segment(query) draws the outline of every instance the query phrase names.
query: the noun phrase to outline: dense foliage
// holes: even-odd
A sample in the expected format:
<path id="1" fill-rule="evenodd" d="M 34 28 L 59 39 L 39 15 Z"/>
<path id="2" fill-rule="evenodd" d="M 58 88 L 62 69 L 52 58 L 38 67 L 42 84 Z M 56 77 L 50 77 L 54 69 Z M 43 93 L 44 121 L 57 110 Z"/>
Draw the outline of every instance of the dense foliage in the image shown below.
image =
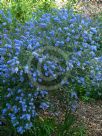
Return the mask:
<path id="1" fill-rule="evenodd" d="M 6 9 L 4 10 L 10 9 L 10 10 L 14 19 L 15 17 L 18 21 L 23 23 L 29 20 L 32 16 L 32 12 L 38 12 L 36 11 L 41 10 L 42 13 L 49 12 L 50 12 L 51 9 L 57 6 L 55 5 L 54 0 L 28 0 L 30 1 L 26 0 L 13 0 L 5 1 L 7 0 L 3 0 L 1 1 L 0 2 L 0 9 Z"/>
<path id="2" fill-rule="evenodd" d="M 36 117 L 40 115 L 41 109 L 44 111 L 48 109 L 51 105 L 49 98 L 49 94 L 53 95 L 55 91 L 59 95 L 61 92 L 62 101 L 65 101 L 66 109 L 70 107 L 72 111 L 75 111 L 77 105 L 76 100 L 78 99 L 77 95 L 81 97 L 85 97 L 102 98 L 102 56 L 98 53 L 101 48 L 100 25 L 99 25 L 89 18 L 82 17 L 81 15 L 75 13 L 71 10 L 62 9 L 60 10 L 54 9 L 51 13 L 47 13 L 43 14 L 40 18 L 36 20 L 36 13 L 33 13 L 32 19 L 24 24 L 19 23 L 12 15 L 10 11 L 6 11 L 0 10 L 0 74 L 0 91 L 1 95 L 0 99 L 1 103 L 0 107 L 1 111 L 0 116 L 3 118 L 0 120 L 9 120 L 18 133 L 22 134 L 33 127 L 33 121 Z M 39 14 L 42 13 L 38 10 Z"/>

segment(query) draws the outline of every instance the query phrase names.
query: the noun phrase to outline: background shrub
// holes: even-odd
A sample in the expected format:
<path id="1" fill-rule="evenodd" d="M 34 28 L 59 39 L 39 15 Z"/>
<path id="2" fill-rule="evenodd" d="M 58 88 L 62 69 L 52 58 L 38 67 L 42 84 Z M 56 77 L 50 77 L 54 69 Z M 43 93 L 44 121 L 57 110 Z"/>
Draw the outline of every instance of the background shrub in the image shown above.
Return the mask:
<path id="1" fill-rule="evenodd" d="M 53 0 L 28 0 L 30 1 L 26 0 L 19 0 L 13 1 L 15 0 L 6 1 L 4 0 L 0 2 L 1 6 L 0 5 L 0 9 L 8 10 L 8 8 L 11 12 L 12 16 L 14 20 L 16 19 L 22 23 L 23 23 L 29 20 L 32 16 L 32 12 L 37 12 L 35 11 L 41 10 L 42 14 L 46 12 L 50 12 L 51 9 L 55 7 L 56 7 Z"/>

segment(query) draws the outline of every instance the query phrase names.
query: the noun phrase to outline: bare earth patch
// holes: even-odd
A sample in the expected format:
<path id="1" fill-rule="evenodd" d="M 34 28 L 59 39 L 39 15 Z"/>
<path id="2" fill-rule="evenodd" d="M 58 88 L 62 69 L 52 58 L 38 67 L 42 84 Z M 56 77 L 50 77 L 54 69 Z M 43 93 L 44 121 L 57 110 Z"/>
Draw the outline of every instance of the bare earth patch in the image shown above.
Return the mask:
<path id="1" fill-rule="evenodd" d="M 79 12 L 80 11 L 84 14 L 89 16 L 93 16 L 99 13 L 102 13 L 102 0 L 78 0 L 80 1 L 76 4 L 76 8 Z"/>
<path id="2" fill-rule="evenodd" d="M 102 13 L 102 0 L 78 0 L 73 6 L 73 8 L 82 13 L 88 16 L 93 16 L 99 13 Z M 70 1 L 66 0 L 55 0 L 55 4 L 60 8 L 65 7 L 68 2 L 71 2 L 71 0 Z"/>
<path id="3" fill-rule="evenodd" d="M 94 102 L 88 103 L 80 102 L 79 105 L 78 109 L 76 113 L 78 117 L 79 122 L 80 120 L 83 121 L 86 127 L 88 134 L 88 136 L 102 136 L 102 101 L 96 101 L 98 102 Z"/>

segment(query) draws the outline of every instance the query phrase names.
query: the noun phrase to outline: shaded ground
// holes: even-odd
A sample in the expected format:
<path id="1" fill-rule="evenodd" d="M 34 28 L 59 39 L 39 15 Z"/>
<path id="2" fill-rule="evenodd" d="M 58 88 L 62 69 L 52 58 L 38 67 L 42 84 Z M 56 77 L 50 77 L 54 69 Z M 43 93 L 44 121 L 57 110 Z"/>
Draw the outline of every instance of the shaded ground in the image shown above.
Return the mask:
<path id="1" fill-rule="evenodd" d="M 80 122 L 81 119 L 84 123 L 86 127 L 88 132 L 88 136 L 102 136 L 102 101 L 98 101 L 96 102 L 87 103 L 81 102 L 80 101 L 78 109 L 76 113 Z"/>
<path id="2" fill-rule="evenodd" d="M 76 123 L 76 125 L 81 124 L 84 126 L 85 126 L 86 132 L 87 133 L 86 136 L 102 136 L 102 100 L 98 101 L 100 100 L 94 101 L 93 100 L 89 102 L 85 102 L 79 101 L 77 111 L 76 110 L 75 114 L 78 120 Z M 61 101 L 56 100 L 56 98 L 54 99 L 53 100 L 55 107 L 53 106 L 55 110 L 55 113 L 53 110 L 52 115 L 50 112 L 50 116 L 54 116 L 57 117 L 58 121 L 62 121 L 64 118 L 64 109 L 66 109 L 62 106 L 61 105 L 60 101 L 61 103 Z M 49 113 L 47 113 L 45 114 L 49 116 Z M 62 104 L 63 106 L 63 101 Z"/>

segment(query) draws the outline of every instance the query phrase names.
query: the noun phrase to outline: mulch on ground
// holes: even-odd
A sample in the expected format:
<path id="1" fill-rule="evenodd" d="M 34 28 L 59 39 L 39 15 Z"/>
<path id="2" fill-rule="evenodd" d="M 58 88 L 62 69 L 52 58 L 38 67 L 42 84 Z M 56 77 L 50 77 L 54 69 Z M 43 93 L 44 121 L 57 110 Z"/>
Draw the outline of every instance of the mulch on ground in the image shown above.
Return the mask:
<path id="1" fill-rule="evenodd" d="M 78 117 L 78 120 L 83 122 L 84 123 L 87 130 L 88 136 L 102 136 L 102 101 L 95 101 L 97 102 L 85 103 L 83 102 L 79 102 L 79 106 L 77 111 L 76 113 Z"/>

